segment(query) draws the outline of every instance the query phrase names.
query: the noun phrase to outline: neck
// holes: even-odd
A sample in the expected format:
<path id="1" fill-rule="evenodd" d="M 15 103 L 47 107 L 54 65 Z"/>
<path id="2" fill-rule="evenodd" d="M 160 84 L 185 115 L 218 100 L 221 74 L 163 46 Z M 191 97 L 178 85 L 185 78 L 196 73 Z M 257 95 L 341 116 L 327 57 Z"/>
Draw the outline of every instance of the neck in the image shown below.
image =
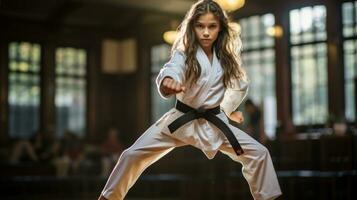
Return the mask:
<path id="1" fill-rule="evenodd" d="M 212 48 L 202 48 L 206 55 L 208 56 L 212 55 Z"/>
<path id="2" fill-rule="evenodd" d="M 212 52 L 213 48 L 205 48 L 201 47 L 204 52 L 206 55 L 210 63 L 212 64 L 213 58 L 213 50 Z"/>

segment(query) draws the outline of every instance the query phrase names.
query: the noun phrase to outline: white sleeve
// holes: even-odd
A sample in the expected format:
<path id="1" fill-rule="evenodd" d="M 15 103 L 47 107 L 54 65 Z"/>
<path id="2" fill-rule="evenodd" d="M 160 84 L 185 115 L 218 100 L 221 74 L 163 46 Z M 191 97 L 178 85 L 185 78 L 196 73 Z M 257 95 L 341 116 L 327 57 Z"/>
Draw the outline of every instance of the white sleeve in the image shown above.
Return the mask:
<path id="1" fill-rule="evenodd" d="M 233 85 L 233 87 L 229 88 L 226 89 L 223 100 L 222 99 L 221 105 L 220 103 L 222 109 L 227 116 L 230 116 L 231 113 L 237 109 L 247 95 L 248 93 L 249 86 L 249 82 L 244 80 L 237 80 Z"/>
<path id="2" fill-rule="evenodd" d="M 161 83 L 165 77 L 170 77 L 174 79 L 176 81 L 182 84 L 184 83 L 185 73 L 184 75 L 185 67 L 185 61 L 186 57 L 182 51 L 175 51 L 172 56 L 170 60 L 166 63 L 160 71 L 156 79 L 156 83 L 158 91 L 160 95 L 161 96 L 166 99 L 172 96 L 173 95 L 169 95 L 165 96 L 165 95 L 161 93 L 160 88 Z"/>

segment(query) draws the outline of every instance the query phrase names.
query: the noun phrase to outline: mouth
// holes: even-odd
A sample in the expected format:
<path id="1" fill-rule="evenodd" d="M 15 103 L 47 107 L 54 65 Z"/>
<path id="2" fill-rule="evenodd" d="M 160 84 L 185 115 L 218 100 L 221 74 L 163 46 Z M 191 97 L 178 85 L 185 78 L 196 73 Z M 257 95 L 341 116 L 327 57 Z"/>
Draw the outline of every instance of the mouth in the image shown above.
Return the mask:
<path id="1" fill-rule="evenodd" d="M 208 39 L 200 39 L 204 42 L 210 42 L 212 40 Z"/>

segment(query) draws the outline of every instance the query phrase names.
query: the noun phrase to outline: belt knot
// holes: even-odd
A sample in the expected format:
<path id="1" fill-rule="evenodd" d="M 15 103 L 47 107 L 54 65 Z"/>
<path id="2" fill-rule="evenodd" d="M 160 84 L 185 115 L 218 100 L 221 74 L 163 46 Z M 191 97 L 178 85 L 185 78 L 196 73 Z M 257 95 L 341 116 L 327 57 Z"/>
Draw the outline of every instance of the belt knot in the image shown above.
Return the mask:
<path id="1" fill-rule="evenodd" d="M 195 113 L 197 114 L 197 117 L 202 118 L 203 116 L 208 110 L 202 107 L 198 108 L 196 111 L 195 109 Z"/>
<path id="2" fill-rule="evenodd" d="M 219 128 L 226 137 L 231 144 L 233 148 L 237 155 L 240 155 L 244 153 L 244 152 L 235 136 L 228 126 L 218 117 L 216 115 L 220 113 L 220 111 L 219 106 L 210 109 L 206 109 L 202 107 L 195 109 L 177 100 L 176 103 L 176 109 L 184 113 L 183 115 L 179 117 L 168 125 L 168 127 L 171 133 L 175 132 L 178 128 L 191 121 L 199 118 L 203 118 L 215 125 L 218 129 Z"/>

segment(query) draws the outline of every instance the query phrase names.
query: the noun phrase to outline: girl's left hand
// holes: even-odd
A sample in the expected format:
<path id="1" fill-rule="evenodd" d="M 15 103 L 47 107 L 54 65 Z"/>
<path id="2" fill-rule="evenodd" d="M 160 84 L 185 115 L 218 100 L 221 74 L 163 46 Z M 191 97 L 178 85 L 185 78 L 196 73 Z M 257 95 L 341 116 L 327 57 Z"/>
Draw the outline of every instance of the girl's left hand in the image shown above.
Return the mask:
<path id="1" fill-rule="evenodd" d="M 238 123 L 240 123 L 244 122 L 244 120 L 243 113 L 239 111 L 234 111 L 234 113 L 233 111 L 229 117 L 232 121 L 234 121 Z"/>

